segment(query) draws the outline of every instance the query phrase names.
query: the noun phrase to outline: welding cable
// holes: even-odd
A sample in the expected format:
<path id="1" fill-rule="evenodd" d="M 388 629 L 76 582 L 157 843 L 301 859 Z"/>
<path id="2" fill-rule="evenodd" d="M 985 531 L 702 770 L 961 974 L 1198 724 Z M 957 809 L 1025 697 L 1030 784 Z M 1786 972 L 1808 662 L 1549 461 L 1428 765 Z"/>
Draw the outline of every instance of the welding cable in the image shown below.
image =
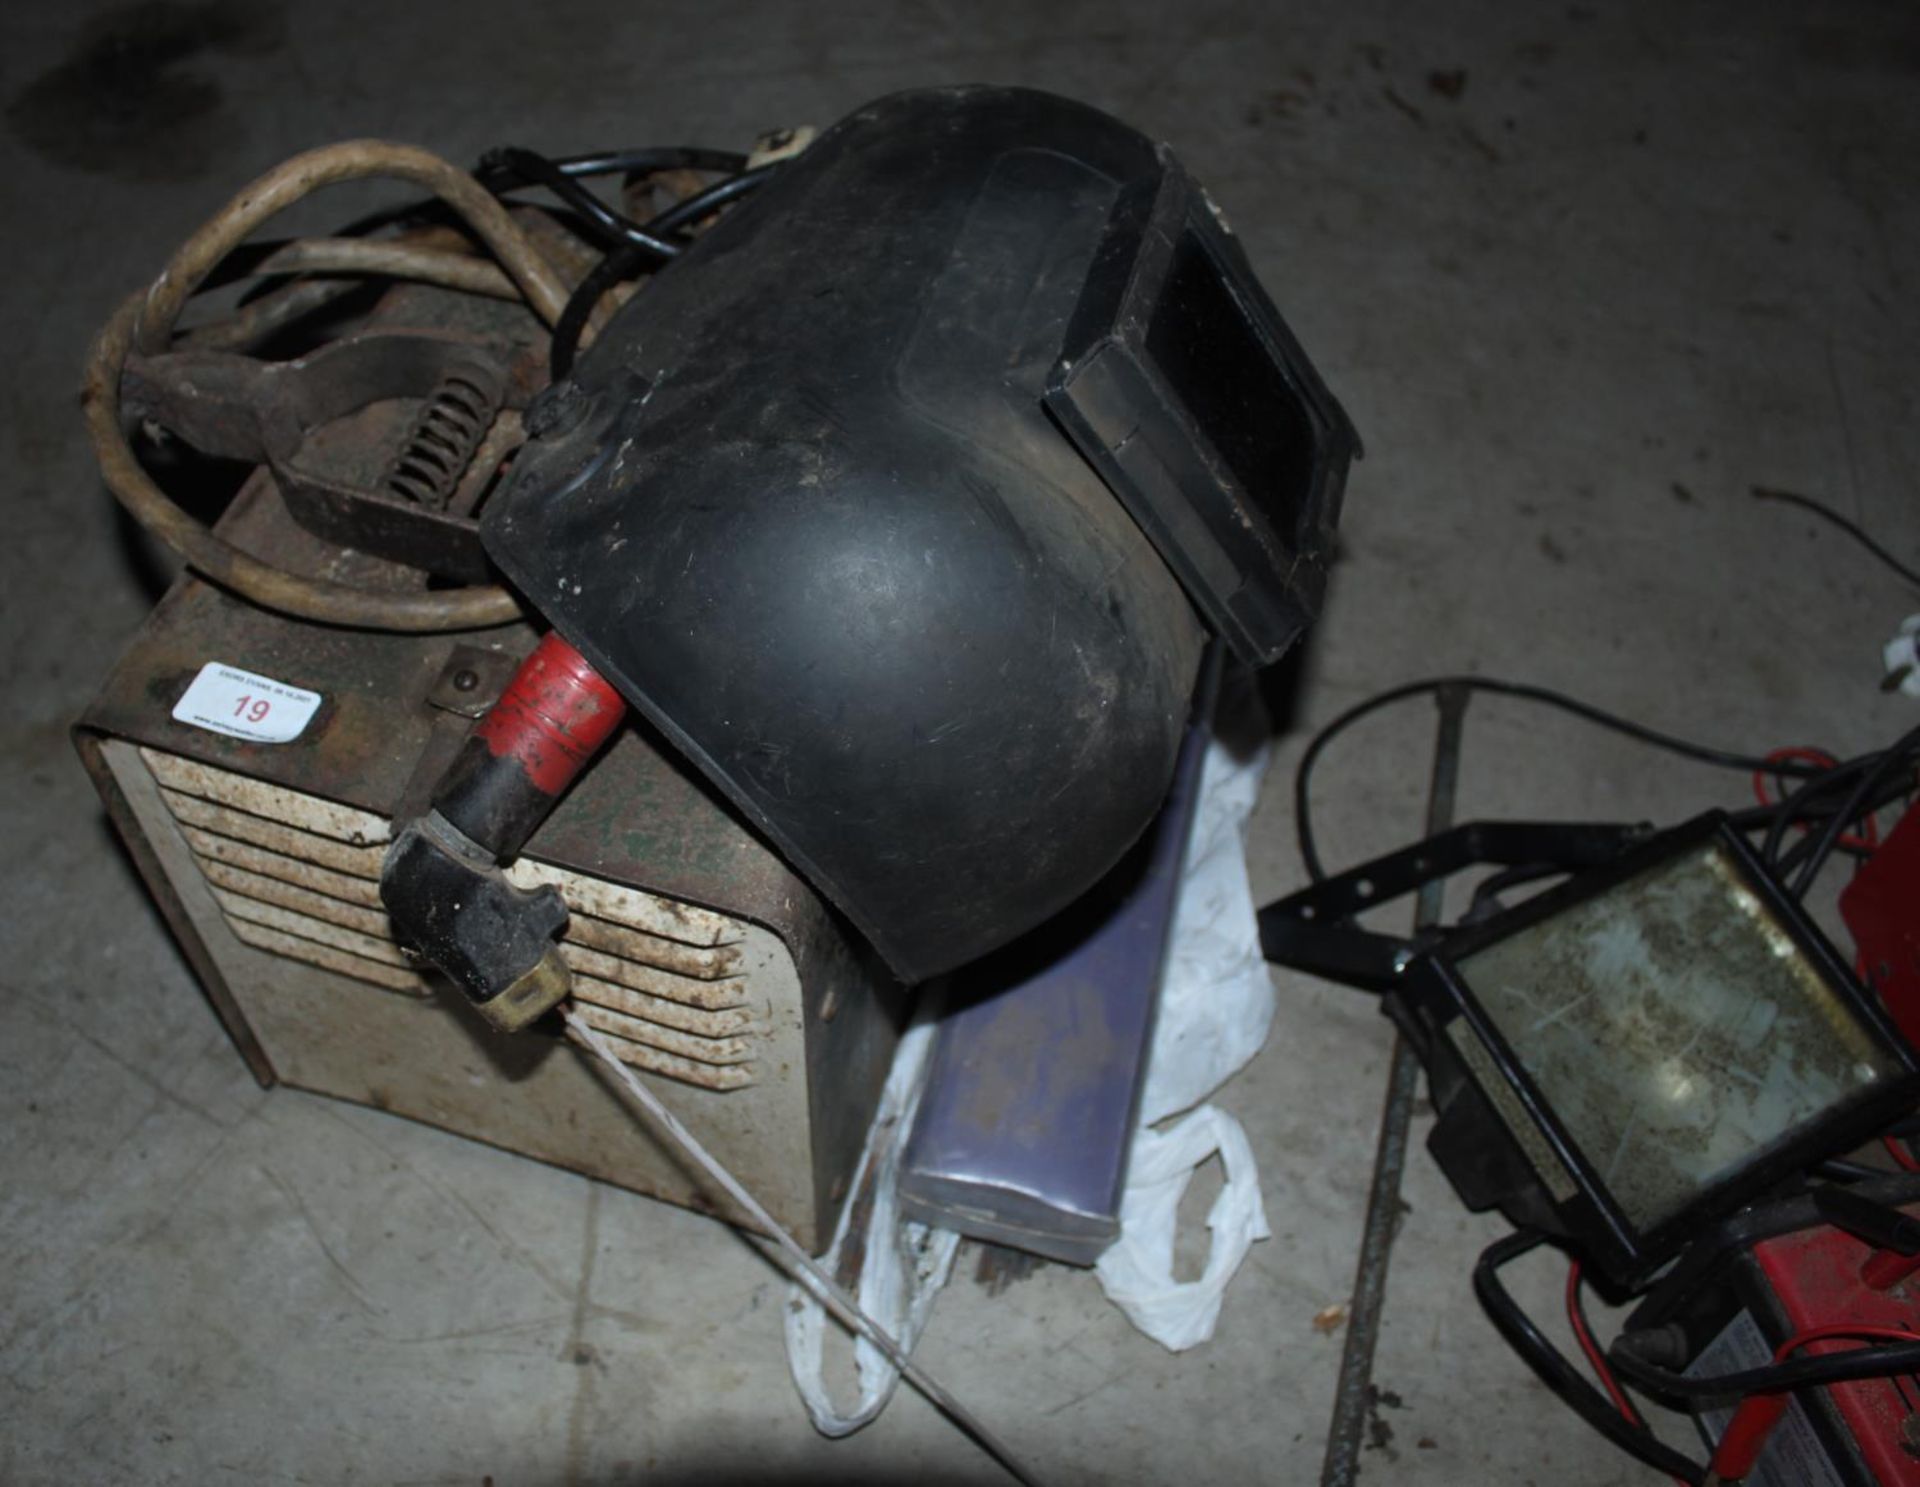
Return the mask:
<path id="1" fill-rule="evenodd" d="M 1706 764 L 1748 772 L 1759 769 L 1798 778 L 1812 778 L 1824 772 L 1793 760 L 1771 764 L 1766 758 L 1724 750 L 1667 734 L 1552 689 L 1489 677 L 1468 675 L 1429 678 L 1407 683 L 1372 696 L 1341 713 L 1311 738 L 1296 768 L 1293 789 L 1298 850 L 1312 881 L 1324 881 L 1327 875 L 1318 854 L 1310 814 L 1310 783 L 1312 770 L 1328 744 L 1353 724 L 1385 707 L 1408 698 L 1457 688 L 1528 701 L 1553 708 L 1648 745 Z"/>
<path id="2" fill-rule="evenodd" d="M 481 159 L 481 173 L 488 178 L 542 187 L 582 216 L 610 250 L 627 244 L 663 261 L 677 256 L 683 246 L 638 224 L 610 206 L 549 159 L 530 150 L 514 146 L 503 146 L 490 151 Z"/>
<path id="3" fill-rule="evenodd" d="M 1754 499 L 1794 505 L 1823 519 L 1851 537 L 1873 556 L 1913 586 L 1920 589 L 1920 573 L 1897 558 L 1861 527 L 1834 509 L 1810 497 L 1793 492 L 1752 485 L 1748 492 Z"/>
<path id="4" fill-rule="evenodd" d="M 317 238 L 289 240 L 261 259 L 251 272 L 254 277 L 341 273 L 415 280 L 494 299 L 518 300 L 523 297 L 518 286 L 499 265 L 472 255 L 377 239 Z"/>
<path id="5" fill-rule="evenodd" d="M 1920 725 L 1903 734 L 1863 776 L 1858 784 L 1816 839 L 1806 860 L 1788 888 L 1795 897 L 1803 897 L 1817 877 L 1846 827 L 1862 815 L 1876 789 L 1888 783 L 1901 768 L 1911 768 L 1915 752 L 1920 749 Z"/>
<path id="6" fill-rule="evenodd" d="M 223 318 L 179 330 L 175 343 L 178 349 L 214 350 L 246 352 L 301 321 L 367 288 L 366 282 L 349 277 L 302 278 L 265 289 Z"/>
<path id="7" fill-rule="evenodd" d="M 550 376 L 557 382 L 570 374 L 593 310 L 612 287 L 638 275 L 647 265 L 651 255 L 634 244 L 623 244 L 602 258 L 578 283 L 553 331 L 549 354 Z M 741 173 L 687 197 L 648 220 L 646 231 L 663 236 L 692 224 L 760 186 L 781 167 L 775 163 Z"/>
<path id="8" fill-rule="evenodd" d="M 568 1037 L 595 1057 L 633 1103 L 641 1108 L 736 1205 L 760 1232 L 770 1237 L 790 1268 L 792 1278 L 807 1289 L 843 1325 L 875 1346 L 911 1385 L 994 1458 L 1022 1487 L 1037 1487 L 1036 1480 L 1002 1441 L 985 1427 L 948 1389 L 915 1363 L 908 1351 L 872 1317 L 782 1226 L 724 1164 L 714 1157 L 665 1105 L 614 1052 L 602 1036 L 574 1006 L 560 1009 Z"/>
<path id="9" fill-rule="evenodd" d="M 1715 1448 L 1710 1465 L 1710 1481 L 1724 1483 L 1741 1482 L 1751 1473 L 1775 1426 L 1789 1407 L 1792 1395 L 1785 1391 L 1748 1394 L 1739 1404 Z M 1816 1342 L 1844 1339 L 1913 1340 L 1916 1334 L 1894 1328 L 1851 1324 L 1841 1324 L 1808 1328 L 1786 1339 L 1773 1354 L 1776 1364 L 1782 1363 L 1800 1348 Z"/>
<path id="10" fill-rule="evenodd" d="M 416 201 L 366 215 L 322 238 L 254 239 L 235 247 L 202 281 L 196 293 L 248 280 L 254 283 L 230 313 L 204 323 L 177 327 L 171 349 L 212 349 L 245 351 L 340 299 L 383 286 L 374 281 L 401 279 L 502 300 L 521 301 L 521 291 L 497 265 L 476 253 L 473 237 L 455 227 L 443 202 Z M 392 236 L 372 237 L 372 233 L 400 225 Z"/>
<path id="11" fill-rule="evenodd" d="M 235 547 L 182 510 L 143 470 L 122 427 L 119 387 L 128 357 L 135 350 L 150 356 L 166 351 L 183 306 L 217 264 L 264 221 L 326 185 L 372 177 L 394 177 L 422 187 L 450 205 L 489 249 L 535 313 L 551 325 L 565 308 L 566 292 L 558 274 L 496 199 L 468 174 L 426 151 L 381 141 L 359 140 L 308 151 L 282 163 L 246 187 L 183 244 L 148 290 L 127 300 L 102 329 L 89 358 L 81 400 L 103 477 L 111 492 L 142 525 L 205 578 L 265 608 L 315 621 L 351 627 L 422 633 L 507 624 L 521 617 L 519 602 L 504 588 L 489 586 L 407 593 L 382 593 L 288 572 Z"/>
<path id="12" fill-rule="evenodd" d="M 263 287 L 226 317 L 177 331 L 175 348 L 243 351 L 345 297 L 365 289 L 367 278 L 401 278 L 494 298 L 518 300 L 520 290 L 498 266 L 472 254 L 465 236 L 450 226 L 417 225 L 393 238 L 369 239 L 347 236 L 244 243 L 203 280 L 202 288 L 244 279 L 286 279 Z"/>
<path id="13" fill-rule="evenodd" d="M 445 268 L 444 259 L 455 260 L 450 272 L 458 276 L 461 267 L 485 266 L 493 271 L 487 292 L 499 297 L 522 297 L 509 278 L 485 258 L 476 254 L 472 236 L 462 231 L 439 201 L 417 201 L 370 214 L 335 230 L 327 237 L 252 238 L 238 244 L 199 280 L 196 294 L 240 281 L 274 278 L 305 272 L 329 272 L 427 278 Z M 388 237 L 374 234 L 398 226 L 400 230 Z M 383 258 L 392 249 L 409 250 L 404 254 Z M 457 279 L 450 287 L 469 288 Z"/>
<path id="14" fill-rule="evenodd" d="M 1481 1305 L 1507 1342 L 1555 1394 L 1607 1440 L 1644 1464 L 1693 1487 L 1704 1482 L 1704 1468 L 1657 1438 L 1645 1425 L 1635 1426 L 1558 1351 L 1537 1325 L 1522 1311 L 1499 1278 L 1499 1270 L 1545 1243 L 1542 1233 L 1523 1228 L 1495 1242 L 1482 1253 L 1473 1270 L 1473 1287 Z"/>
<path id="15" fill-rule="evenodd" d="M 243 189 L 179 249 L 147 294 L 134 339 L 135 349 L 148 356 L 166 350 L 168 335 L 187 299 L 227 253 L 265 221 L 324 186 L 371 177 L 393 177 L 422 187 L 453 208 L 498 260 L 538 316 L 551 326 L 565 306 L 566 290 L 558 274 L 497 199 L 469 175 L 429 152 L 383 141 L 356 140 L 312 150 L 285 161 Z"/>
<path id="16" fill-rule="evenodd" d="M 685 169 L 748 175 L 746 154 L 691 146 L 611 151 L 553 159 L 550 165 L 570 179 L 613 173 L 651 173 Z M 445 205 L 430 199 L 417 199 L 375 209 L 335 232 L 329 241 L 345 238 L 357 239 L 402 222 L 413 226 L 407 236 L 438 236 L 433 246 L 445 246 L 468 257 L 464 236 L 453 228 Z M 211 287 L 264 274 L 261 261 L 289 243 L 258 241 L 239 245 L 203 281 L 203 286 Z M 496 195 L 521 183 L 518 176 L 497 166 L 475 172 L 476 179 Z M 662 237 L 667 235 L 653 223 L 645 223 L 646 230 Z M 400 276 L 426 278 L 422 273 Z M 577 223 L 578 214 L 567 213 Z"/>

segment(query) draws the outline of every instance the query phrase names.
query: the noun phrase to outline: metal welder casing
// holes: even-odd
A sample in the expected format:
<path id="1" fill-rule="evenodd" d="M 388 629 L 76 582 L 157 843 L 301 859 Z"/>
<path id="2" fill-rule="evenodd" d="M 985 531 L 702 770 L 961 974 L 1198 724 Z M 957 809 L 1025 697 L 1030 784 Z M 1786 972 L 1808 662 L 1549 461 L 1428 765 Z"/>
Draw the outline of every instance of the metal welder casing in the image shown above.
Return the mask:
<path id="1" fill-rule="evenodd" d="M 943 972 L 1005 943 L 1068 905 L 1108 870 L 1155 816 L 1172 775 L 1208 624 L 1255 661 L 1278 655 L 1313 615 L 1353 432 L 1290 338 L 1212 210 L 1164 150 L 1101 112 L 1037 92 L 968 87 L 893 96 L 843 120 L 639 292 L 529 417 L 530 444 L 482 519 L 487 552 L 565 637 L 704 770 L 910 982 Z"/>

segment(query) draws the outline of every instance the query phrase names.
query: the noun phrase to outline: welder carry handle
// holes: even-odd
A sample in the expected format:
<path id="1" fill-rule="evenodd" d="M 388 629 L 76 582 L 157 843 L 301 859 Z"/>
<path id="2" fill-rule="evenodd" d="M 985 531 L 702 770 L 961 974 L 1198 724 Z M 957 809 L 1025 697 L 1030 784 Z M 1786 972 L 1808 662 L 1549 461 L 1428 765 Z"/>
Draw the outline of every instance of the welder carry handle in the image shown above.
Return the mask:
<path id="1" fill-rule="evenodd" d="M 401 828 L 383 863 L 380 893 L 402 948 L 434 965 L 463 989 L 489 1021 L 506 1030 L 521 1029 L 566 999 L 571 978 L 553 940 L 568 922 L 566 906 L 550 885 L 529 892 L 510 883 L 502 869 L 520 850 L 625 717 L 625 703 L 591 665 L 558 635 L 548 634 L 524 661 L 499 698 L 475 727 L 433 791 L 429 812 Z"/>

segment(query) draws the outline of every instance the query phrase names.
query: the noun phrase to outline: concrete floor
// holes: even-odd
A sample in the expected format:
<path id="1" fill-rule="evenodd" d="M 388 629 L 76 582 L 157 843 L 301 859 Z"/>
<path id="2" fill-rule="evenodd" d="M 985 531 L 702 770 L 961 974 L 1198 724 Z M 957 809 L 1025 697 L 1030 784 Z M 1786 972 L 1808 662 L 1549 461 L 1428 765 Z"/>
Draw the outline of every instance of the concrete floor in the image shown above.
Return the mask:
<path id="1" fill-rule="evenodd" d="M 1340 573 L 1279 758 L 1284 771 L 1309 726 L 1382 685 L 1465 668 L 1556 684 L 1659 724 L 1737 745 L 1872 746 L 1913 722 L 1913 702 L 1876 693 L 1877 652 L 1914 597 L 1814 520 L 1747 498 L 1754 483 L 1826 497 L 1912 558 L 1920 477 L 1919 303 L 1920 17 L 1907 5 L 1218 3 L 833 4 L 249 5 L 166 0 L 151 5 L 12 7 L 0 23 L 4 433 L 4 861 L 0 861 L 0 1481 L 596 1484 L 707 1479 L 1000 1481 L 992 1465 L 914 1397 L 842 1444 L 812 1433 L 783 1371 L 779 1281 L 753 1252 L 704 1220 L 375 1112 L 253 1086 L 112 840 L 64 733 L 149 602 L 81 439 L 73 388 L 92 328 L 239 181 L 300 146 L 357 134 L 398 135 L 468 160 L 489 143 L 739 142 L 766 124 L 833 117 L 908 84 L 980 79 L 1035 84 L 1089 99 L 1171 141 L 1211 188 L 1370 446 L 1351 486 Z M 962 1272 L 938 1308 L 921 1355 L 1053 1483 L 1302 1480 L 1315 1476 L 1340 1344 L 1311 1321 L 1348 1289 L 1388 1045 L 1386 1025 L 1356 996 L 1278 975 L 1281 1013 L 1268 1051 L 1224 1093 L 1264 1165 L 1275 1238 L 1255 1249 L 1212 1344 L 1175 1358 L 1135 1334 L 1085 1274 L 1052 1267 L 995 1296 Z M 1583 1484 L 1638 1480 L 1507 1355 L 1469 1296 L 1467 1267 L 1499 1225 L 1464 1215 L 1422 1152 L 1413 1165 L 1376 1377 L 1391 1398 L 1368 1480 Z M 1470 717 L 1461 813 L 1674 819 L 1747 787 L 1547 716 L 1484 703 Z M 1357 733 L 1320 779 L 1324 846 L 1335 862 L 1390 846 L 1417 830 L 1432 710 L 1418 703 Z M 1256 888 L 1299 883 L 1280 775 L 1256 822 Z M 204 42 L 158 81 L 106 42 L 184 17 Z M 1528 1302 L 1550 1318 L 1557 1276 L 1545 1262 L 1518 1277 Z"/>

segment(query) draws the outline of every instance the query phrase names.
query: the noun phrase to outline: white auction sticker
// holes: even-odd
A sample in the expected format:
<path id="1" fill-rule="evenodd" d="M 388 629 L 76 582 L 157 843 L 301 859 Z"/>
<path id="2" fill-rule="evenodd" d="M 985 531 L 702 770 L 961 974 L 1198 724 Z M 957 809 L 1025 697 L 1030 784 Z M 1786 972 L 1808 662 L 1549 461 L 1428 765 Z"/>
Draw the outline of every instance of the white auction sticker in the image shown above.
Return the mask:
<path id="1" fill-rule="evenodd" d="M 320 695 L 213 661 L 202 668 L 172 711 L 172 719 L 200 728 L 260 743 L 286 743 L 298 737 L 323 701 Z"/>

